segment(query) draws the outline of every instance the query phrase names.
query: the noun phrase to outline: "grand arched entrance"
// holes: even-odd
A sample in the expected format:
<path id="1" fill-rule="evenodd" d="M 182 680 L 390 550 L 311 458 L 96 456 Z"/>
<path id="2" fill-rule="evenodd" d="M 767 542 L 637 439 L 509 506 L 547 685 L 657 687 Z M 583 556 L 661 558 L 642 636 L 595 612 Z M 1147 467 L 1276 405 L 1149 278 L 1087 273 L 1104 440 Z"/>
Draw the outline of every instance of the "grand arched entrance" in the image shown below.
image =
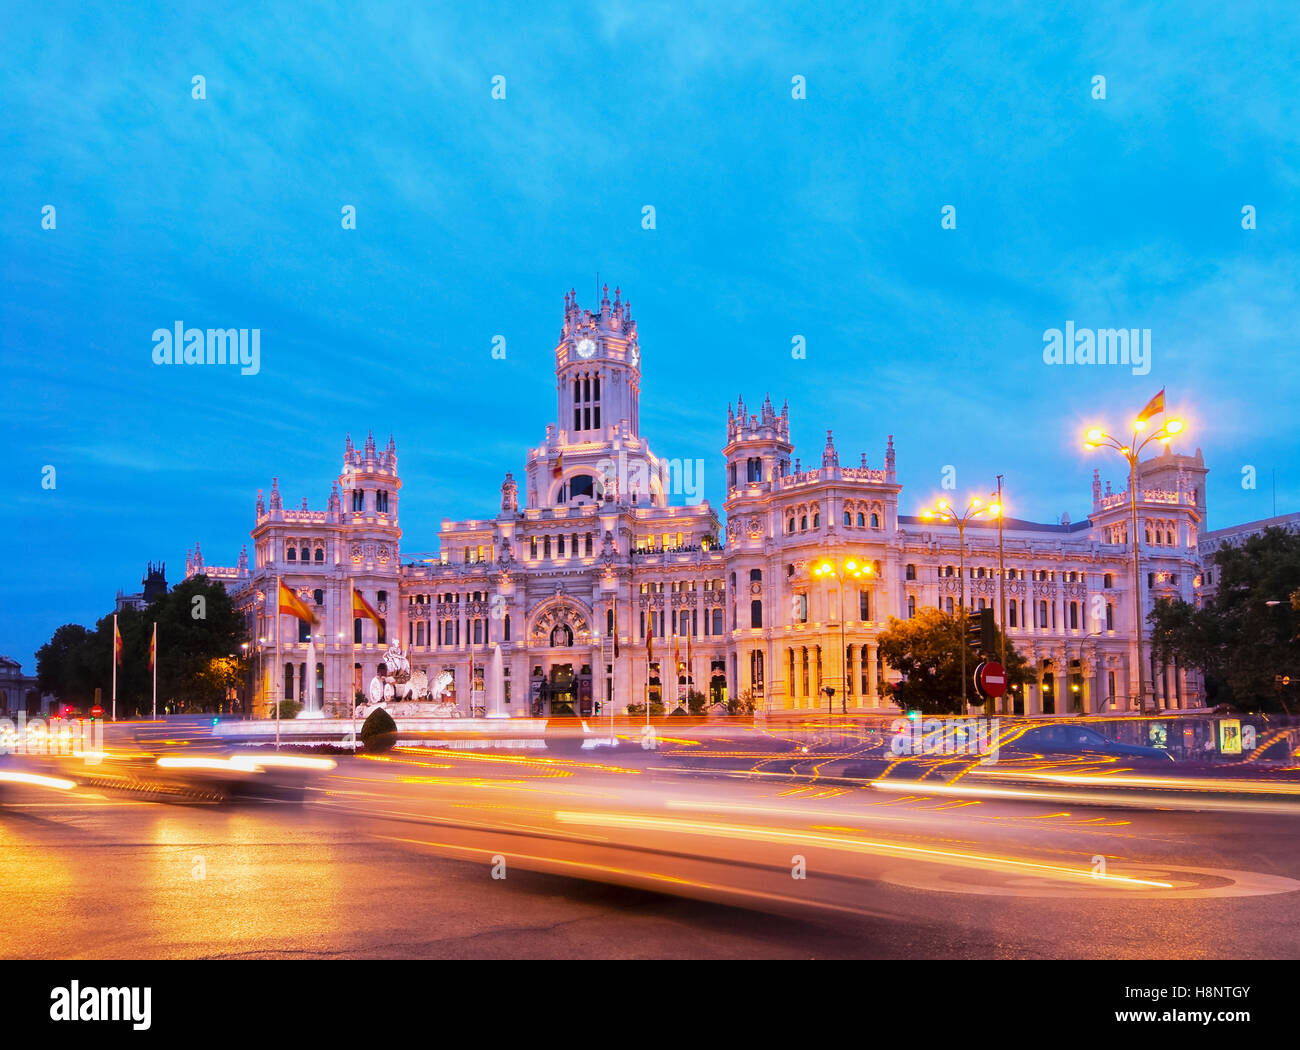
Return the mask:
<path id="1" fill-rule="evenodd" d="M 577 600 L 558 593 L 553 597 L 539 604 L 533 612 L 529 632 L 531 659 L 529 694 L 531 713 L 536 717 L 590 717 L 594 715 L 591 633 L 589 611 Z"/>

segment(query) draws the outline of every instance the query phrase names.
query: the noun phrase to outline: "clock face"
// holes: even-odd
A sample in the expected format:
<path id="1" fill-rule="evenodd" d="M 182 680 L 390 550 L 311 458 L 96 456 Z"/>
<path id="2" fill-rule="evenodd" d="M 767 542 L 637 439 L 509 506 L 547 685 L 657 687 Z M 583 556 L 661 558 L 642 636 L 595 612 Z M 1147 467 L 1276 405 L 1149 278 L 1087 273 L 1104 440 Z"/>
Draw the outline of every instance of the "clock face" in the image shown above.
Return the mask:
<path id="1" fill-rule="evenodd" d="M 576 348 L 578 355 L 582 358 L 587 359 L 593 357 L 596 351 L 596 345 L 592 339 L 585 337 L 578 341 Z"/>

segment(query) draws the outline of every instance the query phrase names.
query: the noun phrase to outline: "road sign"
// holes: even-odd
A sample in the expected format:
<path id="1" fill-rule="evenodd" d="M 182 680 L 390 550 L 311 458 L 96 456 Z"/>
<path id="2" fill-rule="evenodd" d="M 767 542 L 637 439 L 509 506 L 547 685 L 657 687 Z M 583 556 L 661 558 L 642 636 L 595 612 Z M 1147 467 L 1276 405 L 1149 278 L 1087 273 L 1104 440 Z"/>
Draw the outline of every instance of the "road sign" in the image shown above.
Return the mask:
<path id="1" fill-rule="evenodd" d="M 976 671 L 976 687 L 985 697 L 998 698 L 1005 694 L 1007 690 L 1007 678 L 1005 670 L 1001 664 L 996 661 L 987 661 L 980 664 Z"/>

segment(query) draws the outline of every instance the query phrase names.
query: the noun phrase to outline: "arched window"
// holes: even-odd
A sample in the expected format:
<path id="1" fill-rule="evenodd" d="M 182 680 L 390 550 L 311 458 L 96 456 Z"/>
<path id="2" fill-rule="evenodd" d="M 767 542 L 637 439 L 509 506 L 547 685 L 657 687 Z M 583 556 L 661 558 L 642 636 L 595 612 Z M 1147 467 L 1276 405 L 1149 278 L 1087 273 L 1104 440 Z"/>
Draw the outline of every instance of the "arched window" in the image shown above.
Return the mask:
<path id="1" fill-rule="evenodd" d="M 917 576 L 915 564 L 907 564 L 905 567 L 905 579 L 912 581 L 916 580 Z"/>
<path id="2" fill-rule="evenodd" d="M 569 498 L 574 499 L 581 497 L 594 498 L 594 476 L 586 474 L 581 474 L 569 479 Z"/>
<path id="3" fill-rule="evenodd" d="M 844 519 L 844 523 L 845 527 L 851 527 L 852 523 L 851 518 L 851 512 L 846 510 L 843 515 Z"/>
<path id="4" fill-rule="evenodd" d="M 306 562 L 310 562 L 310 553 L 309 548 L 305 547 L 301 547 L 301 561 Z"/>
<path id="5" fill-rule="evenodd" d="M 319 547 L 315 549 L 314 556 L 314 560 L 319 563 L 323 562 L 325 553 L 323 547 Z"/>
<path id="6" fill-rule="evenodd" d="M 914 618 L 916 613 L 916 599 L 914 595 L 909 595 L 907 602 L 907 606 L 908 618 Z"/>
<path id="7" fill-rule="evenodd" d="M 820 516 L 819 512 L 814 512 L 813 517 L 812 527 L 816 529 L 820 527 Z"/>
<path id="8" fill-rule="evenodd" d="M 808 526 L 807 525 L 807 516 L 803 514 L 800 518 L 800 531 L 806 531 Z"/>
<path id="9" fill-rule="evenodd" d="M 880 518 L 878 513 L 871 513 L 871 528 L 876 529 L 880 528 Z"/>
<path id="10" fill-rule="evenodd" d="M 503 641 L 511 641 L 511 617 L 507 614 L 503 620 Z"/>
<path id="11" fill-rule="evenodd" d="M 857 516 L 857 523 L 858 527 L 865 527 L 866 522 L 863 513 L 859 512 Z M 873 516 L 873 526 L 874 524 L 874 514 Z"/>
<path id="12" fill-rule="evenodd" d="M 287 550 L 286 555 L 288 561 L 296 561 L 297 556 L 295 547 L 289 546 Z"/>
<path id="13" fill-rule="evenodd" d="M 323 590 L 318 588 L 313 591 L 313 595 L 314 603 L 318 606 L 323 605 L 324 594 Z"/>

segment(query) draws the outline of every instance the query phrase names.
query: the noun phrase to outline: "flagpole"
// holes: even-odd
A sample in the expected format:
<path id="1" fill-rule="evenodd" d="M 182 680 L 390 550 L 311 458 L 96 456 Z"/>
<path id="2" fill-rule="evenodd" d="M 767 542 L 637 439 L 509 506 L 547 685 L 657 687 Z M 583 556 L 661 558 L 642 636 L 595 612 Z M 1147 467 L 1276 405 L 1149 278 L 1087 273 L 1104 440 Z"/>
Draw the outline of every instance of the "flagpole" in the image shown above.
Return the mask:
<path id="1" fill-rule="evenodd" d="M 350 685 L 352 742 L 353 754 L 355 754 L 357 730 L 356 725 L 356 694 L 357 690 L 355 678 L 356 656 L 356 630 L 355 587 L 349 580 L 350 599 L 348 606 L 350 613 L 352 666 L 349 676 Z"/>
<path id="2" fill-rule="evenodd" d="M 119 657 L 118 646 L 119 633 L 118 632 L 118 620 L 117 613 L 114 613 L 114 622 L 113 641 L 112 645 L 113 653 L 112 686 L 112 721 L 116 722 L 116 682 L 117 678 L 116 671 Z"/>
<path id="3" fill-rule="evenodd" d="M 280 612 L 281 590 L 282 584 L 281 577 L 277 575 L 277 584 L 274 605 L 275 611 L 276 659 L 277 675 L 280 680 L 280 685 L 276 690 L 273 699 L 275 710 L 275 747 L 278 752 L 280 740 L 280 699 L 283 689 L 280 643 L 280 625 L 281 617 Z"/>
<path id="4" fill-rule="evenodd" d="M 152 717 L 155 721 L 157 717 L 157 625 L 155 620 L 153 624 L 153 640 L 151 648 L 152 680 L 153 688 Z"/>
<path id="5" fill-rule="evenodd" d="M 615 590 L 613 609 L 613 633 L 611 649 L 611 664 L 609 670 L 610 694 L 606 699 L 609 710 L 611 729 L 610 744 L 611 748 L 615 746 L 614 709 L 614 691 L 613 684 L 617 675 L 618 627 L 618 613 L 617 590 Z"/>

